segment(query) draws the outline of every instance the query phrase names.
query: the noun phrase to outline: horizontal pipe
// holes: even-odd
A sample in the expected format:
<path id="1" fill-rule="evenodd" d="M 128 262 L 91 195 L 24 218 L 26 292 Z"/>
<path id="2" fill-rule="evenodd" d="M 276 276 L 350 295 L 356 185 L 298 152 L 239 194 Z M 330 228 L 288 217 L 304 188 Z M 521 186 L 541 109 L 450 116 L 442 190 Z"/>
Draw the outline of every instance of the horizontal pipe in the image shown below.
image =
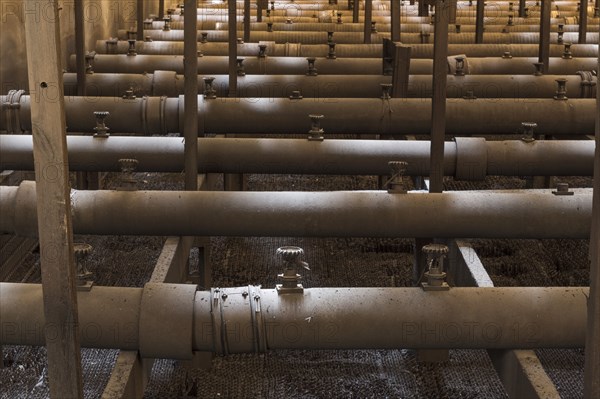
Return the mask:
<path id="1" fill-rule="evenodd" d="M 393 194 L 382 192 L 215 192 L 141 191 L 71 191 L 73 230 L 76 234 L 121 235 L 257 236 L 340 237 L 365 237 L 516 238 L 589 238 L 592 201 L 591 189 L 579 189 L 573 196 L 557 196 L 546 190 L 527 192 L 464 192 Z M 37 237 L 36 187 L 34 182 L 24 182 L 18 187 L 1 187 L 0 207 L 3 217 L 0 221 L 0 232 Z"/>
<path id="2" fill-rule="evenodd" d="M 143 288 L 94 286 L 90 291 L 78 291 L 79 326 L 82 347 L 140 350 L 140 356 L 179 359 L 191 358 L 193 351 L 210 351 L 221 355 L 287 349 L 421 349 L 450 348 L 455 349 L 566 348 L 584 346 L 588 287 L 550 287 L 454 288 L 440 292 L 425 291 L 420 288 L 309 288 L 300 293 L 279 293 L 275 290 L 251 286 L 194 292 L 195 285 L 148 284 Z M 54 326 L 46 325 L 43 312 L 42 286 L 37 284 L 0 283 L 0 308 L 2 316 L 0 327 L 0 345 L 44 345 L 46 337 L 52 338 Z M 173 304 L 170 315 L 163 307 L 152 308 L 152 292 L 161 294 L 164 303 Z M 172 327 L 174 322 L 185 333 L 179 335 Z M 139 325 L 156 328 L 145 329 Z"/>
<path id="3" fill-rule="evenodd" d="M 320 142 L 297 139 L 271 139 L 199 138 L 198 143 L 198 173 L 257 173 L 386 175 L 390 172 L 387 162 L 399 159 L 409 163 L 405 174 L 409 176 L 429 176 L 429 141 L 341 140 L 327 140 Z M 480 179 L 488 175 L 524 176 L 531 175 L 568 176 L 592 176 L 595 145 L 594 141 L 520 141 L 487 141 L 482 138 L 457 138 L 455 142 L 446 142 L 444 167 L 445 175 L 466 179 Z M 111 137 L 107 140 L 78 136 L 67 136 L 70 169 L 76 171 L 120 171 L 118 159 L 133 158 L 139 160 L 137 171 L 152 172 L 181 172 L 183 168 L 183 144 L 181 138 L 169 137 Z M 32 138 L 28 135 L 0 135 L 0 169 L 33 170 Z M 468 164 L 467 174 L 461 172 Z"/>
<path id="4" fill-rule="evenodd" d="M 96 56 L 92 63 L 94 71 L 98 73 L 129 73 L 140 74 L 158 71 L 173 71 L 179 74 L 183 73 L 183 56 L 149 55 L 128 56 L 120 54 L 105 54 Z M 258 45 L 255 45 L 255 56 L 238 56 L 244 59 L 244 67 L 246 74 L 255 75 L 306 75 L 308 68 L 306 57 L 276 57 L 258 58 Z M 519 74 L 532 75 L 535 70 L 536 57 L 523 57 L 506 59 L 499 57 L 473 58 L 465 58 L 466 72 L 477 75 L 492 75 Z M 327 59 L 325 51 L 315 61 L 315 66 L 319 75 L 382 75 L 383 67 L 381 59 L 369 58 L 365 59 L 351 58 Z M 549 74 L 562 75 L 573 75 L 580 71 L 590 71 L 597 68 L 597 60 L 590 57 L 567 59 L 552 57 L 549 63 Z M 227 74 L 228 69 L 228 58 L 223 56 L 204 56 L 199 59 L 198 74 L 203 75 Z M 430 75 L 432 71 L 432 60 L 424 59 L 413 59 L 410 64 L 409 73 L 415 75 Z M 75 66 L 75 59 L 73 55 L 69 61 L 70 69 Z M 455 61 L 451 55 L 448 60 L 454 68 Z"/>
<path id="5" fill-rule="evenodd" d="M 199 100 L 199 133 L 230 134 L 234 133 L 257 134 L 306 134 L 310 127 L 308 115 L 317 113 L 326 116 L 320 123 L 326 134 L 430 134 L 430 99 L 357 99 L 325 98 L 294 100 L 279 98 L 262 98 L 244 99 L 228 98 L 206 99 L 202 96 Z M 523 122 L 536 122 L 538 126 L 536 134 L 561 135 L 593 135 L 595 130 L 595 99 L 570 99 L 565 101 L 550 99 L 480 99 L 476 100 L 448 99 L 446 134 L 464 135 L 483 134 L 507 134 L 515 132 Z M 183 98 L 148 97 L 133 99 L 102 97 L 96 98 L 92 101 L 82 97 L 72 97 L 65 105 L 68 132 L 92 132 L 96 125 L 94 111 L 108 111 L 111 115 L 105 120 L 112 133 L 160 134 L 179 133 L 183 112 Z M 10 126 L 20 125 L 19 131 L 10 132 L 31 131 L 30 96 L 21 96 L 17 105 L 6 104 L 7 96 L 0 96 L 0 130 L 5 130 Z"/>

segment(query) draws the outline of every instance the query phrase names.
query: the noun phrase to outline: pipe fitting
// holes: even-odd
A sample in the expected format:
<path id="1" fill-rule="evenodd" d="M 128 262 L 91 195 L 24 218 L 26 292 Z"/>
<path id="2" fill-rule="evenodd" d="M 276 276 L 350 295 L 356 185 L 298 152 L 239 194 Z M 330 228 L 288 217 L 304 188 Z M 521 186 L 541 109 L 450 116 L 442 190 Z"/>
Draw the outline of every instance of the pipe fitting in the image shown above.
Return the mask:
<path id="1" fill-rule="evenodd" d="M 461 32 L 461 24 L 455 24 L 455 33 L 460 34 Z"/>
<path id="2" fill-rule="evenodd" d="M 387 100 L 391 99 L 391 90 L 393 86 L 391 83 L 381 83 L 380 85 L 382 89 L 382 95 L 380 98 L 383 100 Z"/>
<path id="3" fill-rule="evenodd" d="M 599 18 L 600 16 L 600 8 L 598 7 L 594 7 L 594 12 L 593 17 L 595 18 Z"/>
<path id="4" fill-rule="evenodd" d="M 207 43 L 208 41 L 208 32 L 201 32 L 201 41 L 199 41 L 203 44 Z"/>
<path id="5" fill-rule="evenodd" d="M 337 12 L 337 24 L 341 24 L 343 23 L 342 16 L 343 15 L 342 12 Z"/>
<path id="6" fill-rule="evenodd" d="M 528 143 L 531 142 L 535 141 L 534 132 L 535 128 L 537 128 L 537 123 L 533 122 L 522 122 L 521 124 L 523 131 L 524 136 L 520 139 L 523 141 Z"/>
<path id="7" fill-rule="evenodd" d="M 134 39 L 130 39 L 128 40 L 129 46 L 127 55 L 130 56 L 135 56 L 137 55 L 136 46 L 135 48 L 136 42 L 136 40 Z"/>
<path id="8" fill-rule="evenodd" d="M 135 28 L 131 28 L 131 29 L 126 31 L 127 36 L 127 40 L 133 40 L 137 39 L 137 34 L 136 30 L 133 29 Z"/>
<path id="9" fill-rule="evenodd" d="M 328 43 L 333 43 L 333 39 L 334 33 L 333 31 L 328 31 L 327 34 L 327 39 Z"/>
<path id="10" fill-rule="evenodd" d="M 284 271 L 282 274 L 278 274 L 278 278 L 282 280 L 282 284 L 277 284 L 276 289 L 279 294 L 302 293 L 304 289 L 302 285 L 298 282 L 303 278 L 298 273 L 299 266 L 309 270 L 310 270 L 307 263 L 300 260 L 300 258 L 304 253 L 303 248 L 292 246 L 285 246 L 277 249 L 276 254 L 282 257 L 284 264 Z"/>
<path id="11" fill-rule="evenodd" d="M 314 57 L 309 57 L 306 59 L 308 63 L 308 69 L 306 75 L 309 76 L 316 76 L 318 75 L 316 67 L 315 68 L 316 58 Z"/>
<path id="12" fill-rule="evenodd" d="M 266 53 L 267 45 L 265 44 L 260 44 L 258 45 L 259 49 L 258 57 L 260 58 L 264 58 L 266 57 Z"/>
<path id="13" fill-rule="evenodd" d="M 355 4 L 354 0 L 349 0 L 348 3 L 348 9 L 350 10 L 354 10 Z"/>
<path id="14" fill-rule="evenodd" d="M 567 92 L 566 84 L 568 79 L 564 78 L 559 78 L 555 80 L 557 83 L 557 89 L 556 94 L 554 97 L 555 100 L 568 100 L 568 97 L 566 96 Z"/>
<path id="15" fill-rule="evenodd" d="M 162 30 L 165 31 L 170 31 L 171 29 L 170 24 L 171 18 L 167 16 L 163 18 L 164 25 Z"/>
<path id="16" fill-rule="evenodd" d="M 328 52 L 327 59 L 337 59 L 335 51 L 336 44 L 329 41 L 328 46 L 329 47 Z"/>
<path id="17" fill-rule="evenodd" d="M 132 100 L 136 99 L 136 95 L 134 94 L 134 90 L 132 86 L 130 86 L 125 92 L 122 96 L 123 99 L 128 100 Z"/>
<path id="18" fill-rule="evenodd" d="M 243 38 L 239 37 L 237 39 L 236 38 L 237 44 L 244 44 L 244 42 Z"/>
<path id="19" fill-rule="evenodd" d="M 574 192 L 570 191 L 569 190 L 569 184 L 567 183 L 559 183 L 558 182 L 556 191 L 552 191 L 552 194 L 559 196 L 569 196 L 574 195 Z"/>
<path id="20" fill-rule="evenodd" d="M 237 58 L 236 61 L 237 67 L 236 65 L 237 70 L 236 71 L 238 76 L 244 76 L 246 75 L 245 70 L 243 63 L 245 59 L 243 58 Z"/>
<path id="21" fill-rule="evenodd" d="M 430 16 L 430 25 L 434 25 L 435 23 L 435 13 L 432 13 Z"/>
<path id="22" fill-rule="evenodd" d="M 307 133 L 309 133 L 308 140 L 311 141 L 324 141 L 324 129 L 321 128 L 320 123 L 323 118 L 324 120 L 324 115 L 318 114 L 310 114 L 309 117 L 311 120 L 311 130 Z"/>
<path id="23" fill-rule="evenodd" d="M 205 99 L 216 99 L 216 91 L 213 87 L 213 83 L 215 79 L 214 77 L 203 77 L 204 84 L 205 86 L 203 94 Z"/>
<path id="24" fill-rule="evenodd" d="M 468 100 L 475 100 L 478 98 L 474 95 L 474 91 L 472 90 L 467 90 L 465 94 L 465 96 L 463 96 L 463 99 Z"/>
<path id="25" fill-rule="evenodd" d="M 507 24 L 509 26 L 513 26 L 514 22 L 514 16 L 513 14 L 509 14 Z"/>
<path id="26" fill-rule="evenodd" d="M 529 13 L 529 9 L 530 8 L 526 7 L 525 6 L 524 11 L 523 17 L 525 18 L 529 18 L 530 14 Z"/>
<path id="27" fill-rule="evenodd" d="M 388 193 L 395 194 L 406 194 L 407 190 L 404 181 L 404 177 L 406 173 L 407 169 L 408 163 L 403 161 L 389 161 L 388 165 L 391 171 L 391 177 L 386 183 Z"/>
<path id="28" fill-rule="evenodd" d="M 449 252 L 449 248 L 445 245 L 441 244 L 429 244 L 422 247 L 422 252 L 426 254 L 427 258 L 427 270 L 424 274 L 428 282 L 422 282 L 421 287 L 426 291 L 446 291 L 450 289 L 449 285 L 445 282 L 446 274 L 443 270 L 444 268 L 444 260 Z"/>
<path id="29" fill-rule="evenodd" d="M 509 6 L 508 11 L 512 11 L 511 12 L 514 10 L 514 4 L 513 2 L 509 2 Z"/>
<path id="30" fill-rule="evenodd" d="M 145 42 L 153 42 L 153 38 L 152 40 L 151 36 L 145 36 L 144 41 Z"/>
<path id="31" fill-rule="evenodd" d="M 287 18 L 286 20 L 286 24 L 293 24 L 293 22 L 291 18 Z"/>
<path id="32" fill-rule="evenodd" d="M 270 18 L 270 14 L 271 10 L 267 8 L 266 11 L 266 17 L 269 18 Z"/>
<path id="33" fill-rule="evenodd" d="M 377 33 L 376 21 L 372 21 L 371 24 L 371 33 Z"/>
<path id="34" fill-rule="evenodd" d="M 137 159 L 128 158 L 118 159 L 119 166 L 121 170 L 120 183 L 120 187 L 116 190 L 121 191 L 137 191 L 137 181 L 135 180 L 133 175 L 139 163 Z"/>
<path id="35" fill-rule="evenodd" d="M 144 29 L 144 30 L 148 30 L 152 29 L 153 18 L 148 18 L 143 21 Z"/>
<path id="36" fill-rule="evenodd" d="M 542 62 L 535 62 L 533 64 L 535 68 L 534 76 L 542 76 L 543 74 L 543 69 L 544 63 Z"/>
<path id="37" fill-rule="evenodd" d="M 271 1 L 270 4 L 271 4 L 271 8 L 270 9 L 274 11 L 275 9 L 275 1 Z"/>
<path id="38" fill-rule="evenodd" d="M 86 74 L 94 74 L 93 67 L 93 60 L 94 62 L 96 55 L 96 51 L 91 51 L 93 52 L 88 52 L 85 54 L 86 68 Z"/>
<path id="39" fill-rule="evenodd" d="M 93 276 L 93 273 L 88 270 L 84 262 L 92 251 L 92 246 L 86 243 L 73 243 L 73 251 L 75 259 L 77 276 L 77 291 L 87 291 L 91 290 L 94 282 L 90 280 Z"/>
<path id="40" fill-rule="evenodd" d="M 564 32 L 560 31 L 558 33 L 557 42 L 558 44 L 562 44 L 564 40 L 563 38 Z"/>
<path id="41" fill-rule="evenodd" d="M 95 132 L 93 136 L 96 138 L 107 138 L 111 135 L 107 132 L 110 130 L 105 123 L 105 119 L 111 114 L 107 111 L 94 111 L 94 115 L 96 119 L 96 126 L 93 131 Z"/>
<path id="42" fill-rule="evenodd" d="M 273 23 L 271 22 L 267 22 L 267 32 L 273 32 Z"/>
<path id="43" fill-rule="evenodd" d="M 293 92 L 292 90 L 290 97 L 289 95 L 290 100 L 299 100 L 303 99 L 303 96 L 302 96 L 300 91 L 298 90 L 294 90 Z"/>
<path id="44" fill-rule="evenodd" d="M 513 57 L 510 52 L 511 51 L 505 51 L 502 56 L 503 59 L 512 59 Z"/>
<path id="45" fill-rule="evenodd" d="M 564 50 L 562 56 L 563 59 L 570 59 L 574 58 L 572 56 L 571 49 L 572 43 L 564 43 Z"/>
<path id="46" fill-rule="evenodd" d="M 465 75 L 464 68 L 464 56 L 457 56 L 455 57 L 456 65 L 455 72 L 455 76 L 463 76 Z"/>

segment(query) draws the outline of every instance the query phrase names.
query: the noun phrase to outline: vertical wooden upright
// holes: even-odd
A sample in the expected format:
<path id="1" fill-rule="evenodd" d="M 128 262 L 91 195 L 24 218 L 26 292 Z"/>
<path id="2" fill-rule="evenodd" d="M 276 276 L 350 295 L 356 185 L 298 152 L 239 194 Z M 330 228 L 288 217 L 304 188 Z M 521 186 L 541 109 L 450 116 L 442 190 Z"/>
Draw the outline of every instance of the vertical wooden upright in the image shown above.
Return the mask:
<path id="1" fill-rule="evenodd" d="M 164 18 L 165 11 L 164 6 L 164 1 L 166 0 L 159 0 L 158 3 L 158 19 L 161 20 Z"/>
<path id="2" fill-rule="evenodd" d="M 366 44 L 370 44 L 371 42 L 371 33 L 372 11 L 372 0 L 365 0 L 364 5 L 365 3 L 364 18 L 364 38 L 363 42 Z"/>
<path id="3" fill-rule="evenodd" d="M 594 173 L 592 228 L 590 238 L 590 253 L 591 257 L 590 274 L 590 289 L 588 302 L 587 327 L 585 352 L 584 385 L 584 397 L 587 399 L 600 398 L 600 392 L 600 348 L 600 237 L 600 90 L 597 90 L 596 107 L 596 115 L 595 138 L 596 143 Z M 600 55 L 599 53 L 598 65 L 600 69 Z"/>
<path id="4" fill-rule="evenodd" d="M 448 32 L 448 23 L 449 17 L 448 8 L 451 0 L 436 0 L 435 5 L 434 50 L 433 76 L 432 89 L 432 117 L 431 140 L 430 171 L 430 192 L 439 193 L 443 192 L 444 160 L 444 147 L 446 123 L 446 94 L 447 72 Z"/>
<path id="5" fill-rule="evenodd" d="M 401 0 L 391 0 L 391 40 L 398 43 L 401 39 Z"/>
<path id="6" fill-rule="evenodd" d="M 41 267 L 44 303 L 45 327 L 50 393 L 52 398 L 77 398 L 83 396 L 82 383 L 74 257 L 70 205 L 69 173 L 66 143 L 66 129 L 63 90 L 63 81 L 60 50 L 60 36 L 58 0 L 25 0 L 27 9 L 40 11 L 36 13 L 25 13 L 25 30 L 29 85 L 31 93 L 31 111 L 33 144 L 37 189 L 37 206 Z"/>
<path id="7" fill-rule="evenodd" d="M 586 40 L 587 32 L 588 0 L 580 0 L 579 20 L 578 35 L 578 44 L 585 44 L 587 39 Z"/>
<path id="8" fill-rule="evenodd" d="M 359 21 L 360 2 L 360 0 L 355 0 L 354 4 L 353 13 L 353 23 L 358 23 Z"/>
<path id="9" fill-rule="evenodd" d="M 229 63 L 228 72 L 229 70 L 229 97 L 235 97 L 237 92 L 237 20 L 236 13 L 237 7 L 236 0 L 228 0 L 228 21 Z"/>
<path id="10" fill-rule="evenodd" d="M 185 0 L 184 7 L 184 116 L 184 132 L 185 142 L 184 146 L 185 184 L 185 190 L 194 191 L 198 189 L 197 175 L 198 167 L 197 155 L 198 151 L 197 147 L 198 143 L 198 71 L 197 38 L 197 4 L 196 0 Z"/>
<path id="11" fill-rule="evenodd" d="M 250 0 L 244 0 L 244 41 L 249 43 L 250 39 L 251 16 L 251 7 Z"/>
<path id="12" fill-rule="evenodd" d="M 137 0 L 136 15 L 137 22 L 136 35 L 136 40 L 141 41 L 145 40 L 144 39 L 144 0 Z"/>
<path id="13" fill-rule="evenodd" d="M 84 10 L 83 1 L 75 1 L 74 5 L 75 29 L 75 39 L 76 61 L 77 87 L 77 96 L 86 96 L 86 80 L 87 76 L 86 72 L 85 49 L 85 38 L 84 15 Z"/>
<path id="14" fill-rule="evenodd" d="M 477 0 L 476 11 L 476 25 L 475 44 L 479 44 L 483 43 L 484 29 L 484 20 L 485 0 Z"/>
<path id="15" fill-rule="evenodd" d="M 518 16 L 522 18 L 526 17 L 525 16 L 526 0 L 519 0 Z"/>
<path id="16" fill-rule="evenodd" d="M 550 33 L 551 11 L 551 0 L 541 0 L 540 27 L 539 52 L 538 61 L 543 63 L 542 71 L 544 74 L 548 73 L 549 67 L 550 43 Z"/>

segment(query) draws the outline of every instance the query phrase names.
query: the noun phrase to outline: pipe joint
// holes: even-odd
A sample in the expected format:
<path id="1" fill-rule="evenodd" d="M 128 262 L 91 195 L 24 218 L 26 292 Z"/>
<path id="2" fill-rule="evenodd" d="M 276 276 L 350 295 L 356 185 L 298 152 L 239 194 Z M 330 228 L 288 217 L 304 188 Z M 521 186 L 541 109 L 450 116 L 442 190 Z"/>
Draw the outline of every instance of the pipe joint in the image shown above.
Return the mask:
<path id="1" fill-rule="evenodd" d="M 307 133 L 309 133 L 308 140 L 311 141 L 324 141 L 324 129 L 320 125 L 321 120 L 324 119 L 324 115 L 316 114 L 310 114 L 309 117 L 311 120 L 311 130 Z"/>
<path id="2" fill-rule="evenodd" d="M 110 130 L 105 123 L 105 119 L 111 114 L 107 111 L 94 111 L 94 115 L 96 119 L 96 127 L 92 130 L 94 130 L 94 138 L 107 138 L 111 135 L 107 132 Z"/>
<path id="3" fill-rule="evenodd" d="M 213 87 L 213 85 L 215 78 L 213 77 L 203 77 L 204 85 L 205 85 L 203 94 L 205 99 L 216 99 L 216 91 Z"/>
<path id="4" fill-rule="evenodd" d="M 555 100 L 568 100 L 567 94 L 567 90 L 566 86 L 567 80 L 566 78 L 559 78 L 555 80 L 557 83 L 557 89 L 556 94 L 554 97 Z"/>
<path id="5" fill-rule="evenodd" d="M 424 275 L 427 281 L 421 283 L 421 286 L 424 291 L 448 291 L 450 287 L 445 281 L 446 277 L 446 273 L 444 271 L 444 261 L 450 249 L 445 245 L 441 244 L 429 244 L 422 247 L 422 252 L 426 254 L 427 258 L 426 262 L 427 266 L 427 271 L 425 271 Z"/>
<path id="6" fill-rule="evenodd" d="M 572 43 L 564 43 L 564 50 L 562 56 L 563 59 L 571 59 L 573 58 L 571 50 Z"/>
<path id="7" fill-rule="evenodd" d="M 329 41 L 328 46 L 329 47 L 328 52 L 327 59 L 337 59 L 335 50 L 336 46 L 336 43 L 330 42 Z"/>
<path id="8" fill-rule="evenodd" d="M 276 285 L 276 289 L 279 295 L 284 294 L 302 293 L 304 290 L 303 286 L 299 282 L 301 279 L 301 275 L 297 273 L 300 267 L 310 271 L 308 264 L 300 259 L 304 252 L 302 248 L 293 246 L 285 246 L 277 249 L 276 254 L 282 257 L 284 264 L 284 270 L 282 274 L 278 274 L 278 278 L 282 280 L 282 284 Z"/>
<path id="9" fill-rule="evenodd" d="M 308 57 L 306 59 L 308 63 L 308 69 L 306 75 L 309 76 L 317 76 L 318 74 L 316 67 L 315 68 L 316 58 L 314 57 Z"/>
<path id="10" fill-rule="evenodd" d="M 404 181 L 404 177 L 407 171 L 408 163 L 403 161 L 391 161 L 387 163 L 391 170 L 391 177 L 386 183 L 388 193 L 395 194 L 406 194 L 407 190 Z"/>

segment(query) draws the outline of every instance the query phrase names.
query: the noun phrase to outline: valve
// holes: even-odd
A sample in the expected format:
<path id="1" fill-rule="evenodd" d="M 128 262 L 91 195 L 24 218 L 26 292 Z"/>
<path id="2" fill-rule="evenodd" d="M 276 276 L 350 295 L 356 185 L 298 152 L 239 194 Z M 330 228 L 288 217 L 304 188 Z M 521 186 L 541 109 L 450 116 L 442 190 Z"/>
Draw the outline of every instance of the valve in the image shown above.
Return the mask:
<path id="1" fill-rule="evenodd" d="M 324 135 L 323 137 L 324 131 L 320 125 L 321 120 L 324 119 L 324 115 L 318 114 L 310 114 L 309 117 L 311 120 L 311 130 L 307 133 L 309 133 L 308 140 L 311 141 L 324 141 Z"/>
<path id="2" fill-rule="evenodd" d="M 337 24 L 341 24 L 343 23 L 342 18 L 342 14 L 343 16 L 342 12 L 337 12 Z"/>
<path id="3" fill-rule="evenodd" d="M 213 87 L 213 83 L 215 79 L 214 77 L 203 77 L 204 84 L 205 86 L 203 94 L 205 99 L 216 99 L 216 91 Z"/>
<path id="4" fill-rule="evenodd" d="M 136 42 L 136 40 L 134 39 L 130 39 L 128 40 L 129 46 L 127 55 L 130 56 L 135 56 L 137 55 L 136 46 L 135 48 Z"/>
<path id="5" fill-rule="evenodd" d="M 535 62 L 533 64 L 535 68 L 534 76 L 542 76 L 543 74 L 542 70 L 543 70 L 544 63 L 540 62 Z"/>
<path id="6" fill-rule="evenodd" d="M 258 57 L 260 58 L 264 58 L 266 57 L 266 53 L 267 45 L 265 44 L 260 44 L 258 45 L 259 49 Z"/>
<path id="7" fill-rule="evenodd" d="M 337 59 L 335 51 L 336 44 L 331 42 L 328 43 L 329 48 L 328 52 L 327 59 Z"/>
<path id="8" fill-rule="evenodd" d="M 507 25 L 509 26 L 513 26 L 514 17 L 513 14 L 510 14 L 508 17 Z"/>
<path id="9" fill-rule="evenodd" d="M 272 22 L 268 22 L 267 25 L 267 32 L 273 32 L 273 24 Z"/>
<path id="10" fill-rule="evenodd" d="M 559 78 L 555 80 L 557 83 L 557 89 L 556 94 L 554 97 L 555 100 L 568 100 L 566 87 L 567 79 L 563 78 Z"/>
<path id="11" fill-rule="evenodd" d="M 512 59 L 513 57 L 510 52 L 511 51 L 505 51 L 502 56 L 503 59 Z"/>
<path id="12" fill-rule="evenodd" d="M 391 99 L 391 90 L 393 86 L 391 83 L 382 83 L 380 84 L 382 91 L 382 95 L 380 98 L 383 100 L 387 100 Z"/>
<path id="13" fill-rule="evenodd" d="M 290 100 L 299 100 L 303 99 L 303 96 L 302 96 L 300 91 L 298 90 L 294 90 L 293 92 L 292 90 L 290 97 L 289 95 Z"/>
<path id="14" fill-rule="evenodd" d="M 93 283 L 94 282 L 90 280 L 94 274 L 88 270 L 84 262 L 87 259 L 93 248 L 92 246 L 86 243 L 73 243 L 73 251 L 75 259 L 76 265 L 78 291 L 79 290 L 89 291 L 92 287 Z"/>
<path id="15" fill-rule="evenodd" d="M 134 93 L 134 90 L 132 86 L 130 86 L 125 92 L 122 97 L 124 99 L 128 100 L 132 100 L 136 99 L 136 97 Z"/>
<path id="16" fill-rule="evenodd" d="M 444 260 L 449 252 L 449 248 L 445 245 L 441 244 L 430 244 L 423 246 L 422 251 L 427 257 L 426 265 L 427 270 L 424 274 L 428 282 L 422 282 L 421 285 L 425 291 L 434 291 L 449 290 L 449 285 L 445 282 L 446 274 L 443 270 L 444 268 Z"/>
<path id="17" fill-rule="evenodd" d="M 96 54 L 95 50 L 91 52 L 87 52 L 85 55 L 86 67 L 86 74 L 94 74 L 92 62 L 94 61 Z"/>
<path id="18" fill-rule="evenodd" d="M 270 2 L 271 6 L 271 10 L 273 10 L 274 12 L 275 8 L 275 1 L 272 1 Z"/>
<path id="19" fill-rule="evenodd" d="M 521 125 L 523 130 L 524 136 L 522 137 L 522 141 L 527 142 L 531 142 L 535 141 L 534 132 L 535 128 L 537 128 L 537 123 L 533 122 L 522 122 Z"/>
<path id="20" fill-rule="evenodd" d="M 376 21 L 372 21 L 371 24 L 371 33 L 377 33 Z"/>
<path id="21" fill-rule="evenodd" d="M 316 58 L 314 57 L 308 57 L 306 59 L 308 63 L 308 70 L 306 74 L 308 76 L 316 76 L 318 75 L 317 70 L 315 67 Z"/>
<path id="22" fill-rule="evenodd" d="M 386 183 L 388 193 L 397 194 L 406 194 L 407 190 L 404 181 L 404 176 L 407 169 L 408 163 L 403 161 L 391 161 L 387 163 L 391 170 L 391 177 Z"/>
<path id="23" fill-rule="evenodd" d="M 117 189 L 120 191 L 133 191 L 137 190 L 137 182 L 134 178 L 134 173 L 139 163 L 137 159 L 132 159 L 124 158 L 118 160 L 121 172 L 120 180 L 121 186 Z"/>
<path id="24" fill-rule="evenodd" d="M 298 269 L 301 267 L 310 271 L 308 263 L 301 261 L 300 258 L 304 253 L 302 248 L 294 246 L 285 246 L 277 249 L 276 254 L 282 257 L 284 264 L 284 270 L 282 274 L 278 274 L 278 278 L 282 279 L 282 284 L 277 284 L 276 287 L 278 294 L 295 293 L 303 293 L 303 286 L 299 282 L 302 277 L 298 273 Z"/>
<path id="25" fill-rule="evenodd" d="M 163 31 L 170 31 L 171 29 L 170 24 L 171 18 L 168 16 L 163 18 L 164 25 L 163 26 Z"/>
<path id="26" fill-rule="evenodd" d="M 456 65 L 455 72 L 455 76 L 463 76 L 465 75 L 464 68 L 464 57 L 462 56 L 457 56 L 455 57 Z"/>
<path id="27" fill-rule="evenodd" d="M 572 43 L 564 43 L 564 50 L 562 56 L 563 59 L 570 59 L 574 58 L 572 56 L 571 49 Z"/>
<path id="28" fill-rule="evenodd" d="M 266 17 L 269 18 L 270 18 L 270 14 L 271 10 L 267 8 L 266 11 Z"/>
<path id="29" fill-rule="evenodd" d="M 203 44 L 207 43 L 208 41 L 208 32 L 201 32 L 201 41 L 199 41 Z"/>
<path id="30" fill-rule="evenodd" d="M 328 35 L 327 38 L 327 42 L 329 43 L 333 43 L 333 39 L 334 33 L 333 31 L 328 31 L 327 34 Z"/>
<path id="31" fill-rule="evenodd" d="M 514 9 L 513 5 L 514 6 L 513 2 L 509 2 L 509 6 L 508 10 L 512 12 Z"/>
<path id="32" fill-rule="evenodd" d="M 460 34 L 461 32 L 461 24 L 456 24 L 455 27 L 455 33 Z"/>
<path id="33" fill-rule="evenodd" d="M 105 123 L 105 119 L 111 114 L 107 111 L 94 111 L 94 115 L 96 119 L 96 126 L 94 129 L 95 133 L 94 134 L 94 138 L 107 138 L 111 135 L 107 132 L 110 130 Z"/>
<path id="34" fill-rule="evenodd" d="M 243 58 L 238 58 L 236 59 L 237 69 L 237 75 L 240 76 L 244 76 L 246 75 L 245 70 L 243 63 L 245 59 Z"/>

